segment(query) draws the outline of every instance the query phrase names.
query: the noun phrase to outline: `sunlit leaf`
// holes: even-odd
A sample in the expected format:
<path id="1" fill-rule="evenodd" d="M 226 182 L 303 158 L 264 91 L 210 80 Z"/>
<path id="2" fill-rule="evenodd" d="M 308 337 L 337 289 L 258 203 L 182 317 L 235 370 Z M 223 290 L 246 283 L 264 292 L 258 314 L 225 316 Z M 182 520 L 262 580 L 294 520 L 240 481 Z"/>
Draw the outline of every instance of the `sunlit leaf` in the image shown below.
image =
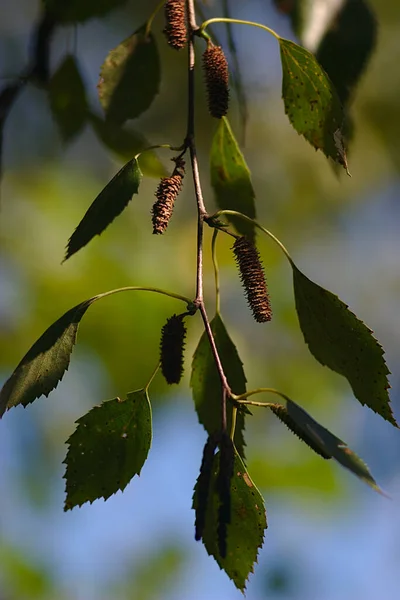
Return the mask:
<path id="1" fill-rule="evenodd" d="M 98 85 L 99 97 L 107 119 L 121 125 L 128 119 L 135 118 L 148 109 L 158 92 L 161 78 L 159 55 L 153 35 L 142 27 L 131 36 L 125 40 L 109 53 L 101 69 L 100 80 Z"/>
<path id="2" fill-rule="evenodd" d="M 210 436 L 221 430 L 221 411 L 222 389 L 221 383 L 208 338 L 204 331 L 193 357 L 191 379 L 190 384 L 199 421 L 204 427 Z M 233 392 L 238 395 L 246 392 L 246 380 L 241 360 L 220 316 L 216 315 L 210 324 L 225 374 Z M 244 457 L 244 414 L 240 411 L 237 416 L 235 435 L 235 445 L 240 455 Z M 227 410 L 228 432 L 230 429 L 232 418 L 232 404 L 227 402 Z"/>
<path id="3" fill-rule="evenodd" d="M 311 353 L 321 364 L 346 377 L 350 384 L 354 394 L 361 404 L 366 405 L 392 424 L 398 426 L 391 409 L 388 391 L 389 385 L 387 376 L 389 372 L 384 359 L 384 351 L 367 326 L 354 315 L 338 297 L 314 283 L 298 270 L 296 266 L 292 264 L 296 308 L 302 333 Z"/>
<path id="4" fill-rule="evenodd" d="M 219 550 L 218 535 L 219 498 L 216 487 L 219 465 L 219 453 L 214 456 L 214 467 L 211 481 L 203 535 L 203 542 L 209 555 L 213 556 L 220 567 L 241 591 L 245 590 L 247 578 L 253 571 L 253 567 L 257 559 L 258 551 L 262 546 L 264 538 L 264 532 L 267 526 L 266 515 L 263 498 L 249 476 L 242 461 L 237 454 L 235 458 L 234 472 L 231 482 L 231 522 L 227 526 L 227 554 L 225 558 L 221 557 Z M 198 484 L 196 483 L 193 499 L 193 507 L 196 511 L 198 502 L 197 491 Z"/>
<path id="5" fill-rule="evenodd" d="M 142 176 L 137 159 L 132 159 L 119 171 L 96 198 L 87 211 L 68 242 L 65 260 L 70 257 L 89 242 L 93 237 L 102 233 L 107 227 L 124 209 L 128 204 L 134 194 L 137 194 Z"/>
<path id="6" fill-rule="evenodd" d="M 238 211 L 253 219 L 256 215 L 254 191 L 249 170 L 228 122 L 227 118 L 222 118 L 219 124 L 212 143 L 210 158 L 211 182 L 215 195 L 216 203 L 219 209 L 228 209 Z M 250 239 L 254 239 L 254 227 L 240 218 L 229 217 L 239 233 L 245 235 Z"/>
<path id="7" fill-rule="evenodd" d="M 67 23 L 82 22 L 95 17 L 101 17 L 109 12 L 126 4 L 127 0 L 53 0 L 43 0 L 48 12 L 57 19 L 60 23 Z"/>
<path id="8" fill-rule="evenodd" d="M 49 327 L 30 349 L 21 361 L 11 376 L 4 385 L 0 393 L 0 417 L 7 409 L 20 404 L 26 406 L 42 395 L 48 396 L 51 391 L 56 388 L 69 366 L 71 352 L 76 341 L 79 324 L 88 307 L 100 297 L 95 296 L 79 304 L 68 311 L 59 319 Z"/>
<path id="9" fill-rule="evenodd" d="M 94 113 L 90 113 L 89 119 L 94 131 L 101 142 L 117 155 L 127 161 L 150 146 L 150 144 L 143 135 L 130 129 L 123 129 L 119 126 L 109 121 L 104 120 Z M 139 166 L 144 175 L 159 178 L 167 176 L 167 171 L 154 151 L 146 151 L 138 157 Z"/>
<path id="10" fill-rule="evenodd" d="M 81 77 L 75 57 L 71 55 L 67 55 L 60 66 L 52 77 L 49 83 L 49 96 L 51 111 L 54 118 L 58 126 L 62 137 L 65 142 L 69 141 L 79 133 L 85 125 L 87 118 L 87 105 L 84 82 Z"/>
<path id="11" fill-rule="evenodd" d="M 326 459 L 333 458 L 349 470 L 354 474 L 376 490 L 380 490 L 365 464 L 346 444 L 317 422 L 305 411 L 298 405 L 286 397 L 284 404 L 277 404 L 269 408 L 276 414 L 276 416 L 286 424 L 288 428 L 307 444 L 316 452 Z"/>
<path id="12" fill-rule="evenodd" d="M 343 109 L 336 91 L 331 81 L 314 56 L 307 50 L 290 41 L 281 38 L 279 41 L 280 45 L 283 77 L 282 84 L 282 93 L 286 112 L 291 123 L 298 133 L 304 136 L 315 148 L 323 151 L 325 155 L 343 166 L 347 171 L 347 164 L 342 127 L 344 118 Z"/>
<path id="13" fill-rule="evenodd" d="M 128 394 L 126 401 L 116 398 L 95 407 L 77 421 L 78 427 L 68 440 L 69 449 L 64 462 L 67 466 L 65 475 L 66 483 L 66 493 L 65 510 L 102 498 L 106 499 L 119 490 L 123 490 L 135 475 L 139 475 L 146 459 L 151 445 L 152 433 L 151 409 L 146 390 L 139 390 Z"/>

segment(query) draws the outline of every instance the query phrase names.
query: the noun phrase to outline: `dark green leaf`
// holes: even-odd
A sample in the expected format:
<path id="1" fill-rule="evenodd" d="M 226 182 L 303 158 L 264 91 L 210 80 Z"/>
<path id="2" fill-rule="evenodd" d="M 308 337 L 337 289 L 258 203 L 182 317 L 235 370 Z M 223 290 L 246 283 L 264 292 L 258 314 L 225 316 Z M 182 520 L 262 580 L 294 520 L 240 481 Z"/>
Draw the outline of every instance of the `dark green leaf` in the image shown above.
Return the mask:
<path id="1" fill-rule="evenodd" d="M 216 484 L 219 465 L 219 453 L 214 456 L 214 468 L 210 486 L 210 492 L 203 536 L 203 542 L 209 555 L 213 556 L 220 567 L 243 593 L 249 573 L 253 572 L 253 566 L 257 559 L 258 549 L 262 546 L 264 538 L 264 532 L 267 526 L 266 515 L 263 498 L 249 476 L 242 461 L 237 454 L 235 458 L 234 473 L 231 482 L 231 523 L 227 525 L 227 556 L 222 558 L 219 551 L 218 534 L 219 496 Z M 198 505 L 197 492 L 198 483 L 196 483 L 193 500 L 193 507 L 196 511 Z"/>
<path id="2" fill-rule="evenodd" d="M 279 39 L 280 46 L 283 76 L 282 85 L 282 93 L 286 112 L 291 123 L 298 133 L 304 136 L 315 148 L 323 151 L 325 155 L 341 165 L 347 170 L 347 164 L 342 127 L 344 119 L 343 109 L 336 91 L 328 76 L 311 53 L 307 50 L 288 40 Z"/>
<path id="3" fill-rule="evenodd" d="M 52 15 L 55 19 L 61 23 L 69 23 L 82 22 L 95 17 L 101 17 L 109 12 L 126 4 L 127 0 L 43 0 L 48 13 Z"/>
<path id="4" fill-rule="evenodd" d="M 280 404 L 271 407 L 271 409 L 287 426 L 292 431 L 315 451 L 325 458 L 333 458 L 377 491 L 381 491 L 373 478 L 364 462 L 341 440 L 335 436 L 329 431 L 318 423 L 305 411 L 298 405 L 286 397 L 284 405 Z"/>
<path id="5" fill-rule="evenodd" d="M 84 82 L 81 77 L 76 60 L 73 55 L 68 55 L 62 63 L 49 82 L 49 96 L 51 112 L 58 126 L 64 142 L 68 142 L 79 133 L 85 125 L 87 118 L 87 105 Z"/>
<path id="6" fill-rule="evenodd" d="M 59 319 L 49 327 L 35 343 L 21 361 L 11 376 L 4 385 L 0 393 L 0 416 L 8 409 L 19 404 L 26 406 L 42 395 L 48 396 L 51 391 L 57 387 L 69 365 L 71 352 L 76 341 L 78 327 L 81 319 L 90 305 L 100 297 L 96 296 L 79 304 L 68 311 Z"/>
<path id="7" fill-rule="evenodd" d="M 100 80 L 98 85 L 99 97 L 107 119 L 121 125 L 128 119 L 135 118 L 148 109 L 158 92 L 161 78 L 160 65 L 157 47 L 152 33 L 147 34 L 143 26 L 109 53 L 101 69 Z"/>
<path id="8" fill-rule="evenodd" d="M 103 144 L 124 160 L 128 160 L 150 146 L 149 142 L 140 133 L 127 129 L 123 129 L 119 126 L 111 122 L 104 120 L 93 113 L 90 113 L 89 118 L 94 131 Z M 154 151 L 146 151 L 138 158 L 140 169 L 145 175 L 159 178 L 167 176 L 167 171 L 157 156 Z"/>
<path id="9" fill-rule="evenodd" d="M 222 118 L 219 124 L 212 143 L 210 158 L 211 182 L 215 195 L 216 203 L 219 209 L 227 209 L 239 211 L 251 218 L 255 218 L 256 214 L 253 188 L 249 170 L 228 122 L 227 118 Z M 239 233 L 247 236 L 250 240 L 254 240 L 255 231 L 252 225 L 239 218 L 229 217 Z"/>
<path id="10" fill-rule="evenodd" d="M 106 499 L 119 490 L 123 490 L 135 475 L 139 475 L 146 459 L 151 445 L 152 433 L 151 409 L 146 390 L 139 390 L 128 394 L 127 399 L 123 401 L 119 397 L 95 407 L 77 421 L 78 427 L 68 440 L 69 449 L 64 462 L 67 466 L 65 475 L 66 483 L 66 495 L 65 510 L 102 498 Z"/>
<path id="11" fill-rule="evenodd" d="M 312 354 L 321 364 L 346 377 L 349 382 L 356 397 L 362 405 L 366 405 L 395 426 L 398 426 L 391 409 L 388 391 L 390 386 L 387 377 L 389 371 L 385 363 L 383 349 L 373 336 L 371 330 L 351 312 L 339 298 L 311 281 L 292 264 L 296 308 L 303 336 Z"/>
<path id="12" fill-rule="evenodd" d="M 142 176 L 137 159 L 132 159 L 119 171 L 96 198 L 89 208 L 68 242 L 65 260 L 70 257 L 89 242 L 96 235 L 100 235 L 106 228 L 124 209 L 128 204 L 134 194 L 137 194 Z"/>
<path id="13" fill-rule="evenodd" d="M 204 331 L 193 357 L 191 379 L 190 384 L 199 421 L 208 433 L 211 437 L 221 429 L 221 410 L 222 388 L 221 383 L 207 335 Z M 238 395 L 246 392 L 246 380 L 241 360 L 220 316 L 216 315 L 210 324 L 225 374 L 233 392 Z M 244 458 L 244 415 L 241 410 L 237 415 L 235 438 L 235 445 L 240 455 Z M 232 405 L 228 401 L 227 410 L 228 431 L 230 430 L 232 419 Z"/>
<path id="14" fill-rule="evenodd" d="M 370 8 L 364 0 L 346 0 L 341 6 L 321 40 L 316 50 L 316 57 L 333 82 L 343 105 L 347 105 L 351 98 L 351 94 L 364 70 L 376 43 L 377 25 L 375 17 Z"/>

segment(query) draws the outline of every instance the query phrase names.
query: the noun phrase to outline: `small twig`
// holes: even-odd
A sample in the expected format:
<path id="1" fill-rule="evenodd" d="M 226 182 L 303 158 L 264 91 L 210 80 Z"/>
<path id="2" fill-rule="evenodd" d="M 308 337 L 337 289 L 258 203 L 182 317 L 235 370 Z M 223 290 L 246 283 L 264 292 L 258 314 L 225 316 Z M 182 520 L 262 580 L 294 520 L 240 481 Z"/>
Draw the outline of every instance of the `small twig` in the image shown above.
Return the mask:
<path id="1" fill-rule="evenodd" d="M 220 358 L 204 303 L 203 278 L 203 239 L 204 221 L 208 217 L 204 202 L 201 185 L 195 139 L 195 59 L 194 36 L 199 29 L 196 20 L 194 0 L 187 0 L 187 9 L 189 29 L 189 54 L 188 77 L 188 116 L 186 144 L 190 151 L 192 169 L 198 216 L 197 223 L 197 261 L 196 294 L 195 304 L 200 311 L 222 386 L 221 411 L 221 431 L 226 432 L 227 426 L 226 403 L 231 392 Z"/>

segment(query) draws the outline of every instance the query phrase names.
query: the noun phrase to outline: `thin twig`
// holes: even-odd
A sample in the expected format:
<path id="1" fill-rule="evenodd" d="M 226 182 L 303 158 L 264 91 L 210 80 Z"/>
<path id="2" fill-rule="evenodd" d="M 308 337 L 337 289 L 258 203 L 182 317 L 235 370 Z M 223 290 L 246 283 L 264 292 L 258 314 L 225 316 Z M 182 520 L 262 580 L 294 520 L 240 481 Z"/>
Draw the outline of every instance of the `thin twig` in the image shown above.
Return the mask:
<path id="1" fill-rule="evenodd" d="M 199 29 L 196 20 L 194 0 L 187 0 L 187 5 L 189 29 L 189 54 L 188 77 L 188 119 L 186 141 L 186 145 L 190 151 L 192 169 L 198 216 L 197 221 L 197 265 L 196 288 L 196 296 L 195 303 L 200 311 L 222 386 L 221 411 L 221 429 L 225 432 L 227 428 L 226 401 L 231 394 L 231 392 L 227 379 L 225 375 L 204 303 L 203 276 L 203 239 L 204 221 L 208 216 L 205 206 L 201 186 L 195 138 L 195 59 L 194 36 Z"/>

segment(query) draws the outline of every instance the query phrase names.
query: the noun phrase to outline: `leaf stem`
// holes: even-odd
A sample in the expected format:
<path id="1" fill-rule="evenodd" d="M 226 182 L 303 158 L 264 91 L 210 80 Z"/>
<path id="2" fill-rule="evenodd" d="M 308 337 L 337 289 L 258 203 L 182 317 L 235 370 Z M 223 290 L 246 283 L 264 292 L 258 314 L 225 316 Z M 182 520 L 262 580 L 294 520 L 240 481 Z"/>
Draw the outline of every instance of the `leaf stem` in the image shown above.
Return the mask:
<path id="1" fill-rule="evenodd" d="M 208 26 L 214 23 L 225 23 L 240 24 L 252 26 L 260 28 L 266 31 L 275 37 L 278 41 L 282 38 L 272 29 L 266 26 L 259 23 L 254 22 L 245 20 L 228 18 L 224 17 L 218 18 L 212 18 L 202 23 L 198 31 L 198 34 L 201 35 Z"/>
<path id="2" fill-rule="evenodd" d="M 172 292 L 153 287 L 131 286 L 127 286 L 121 288 L 113 289 L 95 296 L 96 300 L 119 293 L 129 291 L 145 291 L 152 292 L 171 297 L 172 298 L 180 300 L 184 302 L 188 305 L 188 310 L 192 311 L 194 307 L 193 302 L 191 299 L 185 296 Z"/>
<path id="3" fill-rule="evenodd" d="M 184 150 L 184 145 L 178 146 L 180 147 L 173 146 L 169 144 L 159 144 L 157 145 L 153 145 L 145 148 L 138 153 L 134 156 L 134 160 L 137 160 L 141 155 L 142 154 L 146 152 L 158 149 L 167 149 L 176 152 L 180 152 L 178 151 Z"/>
<path id="4" fill-rule="evenodd" d="M 212 222 L 213 219 L 225 214 L 239 217 L 251 223 L 262 231 L 272 239 L 278 246 L 283 252 L 291 265 L 294 266 L 294 263 L 288 251 L 279 239 L 255 220 L 237 211 L 231 210 L 219 210 L 208 219 Z M 220 230 L 226 233 L 229 233 L 221 227 Z"/>
<path id="5" fill-rule="evenodd" d="M 262 402 L 258 402 L 247 400 L 248 397 L 261 393 L 270 393 L 274 394 L 287 401 L 290 399 L 284 394 L 273 388 L 262 388 L 264 387 L 251 390 L 246 392 L 240 395 L 231 394 L 231 398 L 233 399 L 235 403 L 248 405 L 265 407 L 269 407 L 274 405 L 274 403 L 267 402 L 267 403 Z"/>
<path id="6" fill-rule="evenodd" d="M 160 0 L 159 4 L 158 4 L 153 12 L 150 16 L 148 20 L 147 20 L 145 33 L 146 37 L 148 36 L 151 30 L 152 24 L 154 19 L 165 3 L 165 0 Z"/>
<path id="7" fill-rule="evenodd" d="M 232 408 L 232 419 L 231 426 L 230 437 L 233 443 L 234 439 L 235 432 L 236 426 L 237 412 L 237 408 L 238 407 L 234 406 Z"/>
<path id="8" fill-rule="evenodd" d="M 148 392 L 149 386 L 150 386 L 156 375 L 160 367 L 160 363 L 158 363 L 151 375 L 149 380 L 144 389 L 147 394 Z"/>
<path id="9" fill-rule="evenodd" d="M 219 270 L 217 258 L 216 247 L 216 243 L 219 230 L 215 229 L 213 233 L 212 244 L 212 259 L 214 270 L 215 287 L 216 299 L 216 314 L 220 314 L 220 283 Z"/>

